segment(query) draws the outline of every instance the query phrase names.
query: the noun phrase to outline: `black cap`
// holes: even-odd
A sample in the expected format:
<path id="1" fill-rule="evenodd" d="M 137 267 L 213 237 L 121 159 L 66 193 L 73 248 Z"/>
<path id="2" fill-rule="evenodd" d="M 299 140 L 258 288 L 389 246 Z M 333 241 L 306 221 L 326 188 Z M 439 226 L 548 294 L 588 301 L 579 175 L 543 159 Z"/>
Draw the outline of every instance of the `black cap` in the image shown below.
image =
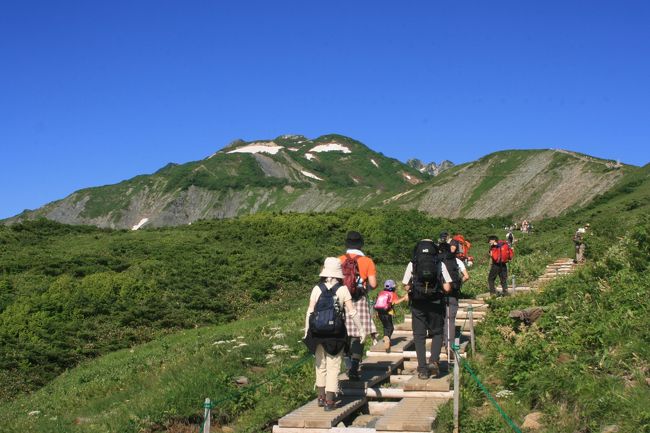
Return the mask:
<path id="1" fill-rule="evenodd" d="M 348 232 L 345 240 L 345 244 L 347 248 L 352 249 L 359 249 L 363 247 L 364 241 L 362 236 L 359 232 L 353 231 Z"/>

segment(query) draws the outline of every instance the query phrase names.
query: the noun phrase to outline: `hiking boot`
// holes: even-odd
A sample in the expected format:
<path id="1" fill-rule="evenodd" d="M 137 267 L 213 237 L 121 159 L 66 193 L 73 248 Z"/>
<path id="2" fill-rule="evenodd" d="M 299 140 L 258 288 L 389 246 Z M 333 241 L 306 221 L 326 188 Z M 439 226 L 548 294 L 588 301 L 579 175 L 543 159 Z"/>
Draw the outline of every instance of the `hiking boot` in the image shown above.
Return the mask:
<path id="1" fill-rule="evenodd" d="M 319 396 L 317 401 L 318 407 L 325 407 L 326 403 L 325 397 L 323 396 Z"/>
<path id="2" fill-rule="evenodd" d="M 418 379 L 423 380 L 428 380 L 430 376 L 428 372 L 421 371 L 419 372 L 418 373 Z"/>
<path id="3" fill-rule="evenodd" d="M 352 381 L 359 381 L 361 378 L 358 370 L 350 369 L 347 373 L 348 379 Z"/>
<path id="4" fill-rule="evenodd" d="M 336 409 L 336 401 L 332 400 L 325 400 L 324 403 L 324 411 L 331 411 Z"/>
<path id="5" fill-rule="evenodd" d="M 389 354 L 391 347 L 391 341 L 390 337 L 386 336 L 383 337 L 384 348 L 387 354 L 388 352 Z"/>
<path id="6" fill-rule="evenodd" d="M 430 362 L 427 367 L 431 375 L 431 376 L 436 377 L 439 375 L 440 371 L 440 366 L 439 362 Z"/>

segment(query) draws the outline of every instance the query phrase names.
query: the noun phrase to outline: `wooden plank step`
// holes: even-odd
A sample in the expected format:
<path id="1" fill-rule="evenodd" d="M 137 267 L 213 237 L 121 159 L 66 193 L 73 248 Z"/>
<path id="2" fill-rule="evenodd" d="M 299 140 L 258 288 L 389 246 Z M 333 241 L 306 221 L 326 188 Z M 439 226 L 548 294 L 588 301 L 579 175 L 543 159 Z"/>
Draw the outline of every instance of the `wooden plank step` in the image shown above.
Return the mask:
<path id="1" fill-rule="evenodd" d="M 412 336 L 404 335 L 394 335 L 391 339 L 391 353 L 400 353 L 406 348 L 407 348 L 413 344 L 413 340 Z M 383 340 L 381 338 L 377 344 L 373 345 L 369 350 L 375 352 L 385 352 Z"/>
<path id="2" fill-rule="evenodd" d="M 423 432 L 432 430 L 437 412 L 439 406 L 443 404 L 446 400 L 430 398 L 411 398 L 404 399 L 389 413 L 379 418 L 374 428 L 378 431 L 384 430 L 387 431 L 418 431 Z"/>
<path id="3" fill-rule="evenodd" d="M 385 353 L 375 356 L 370 356 L 363 360 L 360 365 L 361 371 L 368 370 L 376 370 L 385 371 L 391 373 L 398 369 L 403 364 L 403 356 L 398 353 Z"/>
<path id="4" fill-rule="evenodd" d="M 404 384 L 403 389 L 406 391 L 450 391 L 450 375 L 446 374 L 445 376 L 439 378 L 419 379 L 416 374 L 408 381 Z"/>
<path id="5" fill-rule="evenodd" d="M 379 383 L 389 379 L 391 373 L 387 370 L 365 368 L 367 369 L 360 370 L 360 380 L 349 380 L 346 373 L 342 373 L 338 376 L 339 380 L 339 387 L 344 388 L 363 388 L 363 389 L 377 385 Z"/>
<path id="6" fill-rule="evenodd" d="M 362 396 L 351 397 L 346 395 L 339 401 L 335 410 L 326 413 L 323 408 L 319 407 L 316 399 L 297 409 L 278 420 L 278 426 L 283 427 L 306 428 L 330 428 L 335 426 L 344 419 L 367 403 L 367 399 Z"/>
<path id="7" fill-rule="evenodd" d="M 470 328 L 469 320 L 467 320 L 464 318 L 458 318 L 455 322 L 455 326 L 464 330 L 469 330 Z M 412 331 L 412 322 L 406 322 L 395 325 L 395 329 L 401 331 Z M 478 319 L 474 319 L 474 324 L 475 326 L 483 320 Z"/>
<path id="8" fill-rule="evenodd" d="M 448 399 L 453 398 L 453 391 L 406 391 L 400 388 L 396 388 L 372 387 L 373 388 L 361 389 L 342 389 L 341 393 L 346 396 L 351 397 L 360 397 L 365 395 L 367 398 L 386 399 L 400 399 L 423 398 L 429 398 Z"/>

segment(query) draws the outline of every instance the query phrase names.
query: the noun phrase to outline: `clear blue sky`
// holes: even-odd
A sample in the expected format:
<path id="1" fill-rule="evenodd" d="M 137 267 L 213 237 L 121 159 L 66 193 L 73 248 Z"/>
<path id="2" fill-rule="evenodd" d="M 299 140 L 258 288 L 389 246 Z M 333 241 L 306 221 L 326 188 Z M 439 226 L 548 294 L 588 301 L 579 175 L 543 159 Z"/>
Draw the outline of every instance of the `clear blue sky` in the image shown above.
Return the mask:
<path id="1" fill-rule="evenodd" d="M 80 188 L 118 182 L 138 174 L 152 172 L 169 162 L 184 162 L 204 158 L 233 139 L 271 138 L 286 133 L 300 133 L 311 137 L 334 132 L 348 135 L 387 155 L 404 161 L 412 156 L 425 160 L 464 162 L 501 149 L 560 147 L 642 166 L 650 161 L 650 2 L 643 0 L 622 1 L 436 1 L 281 1 L 164 1 L 35 1 L 0 2 L 0 219 L 60 198 Z"/>

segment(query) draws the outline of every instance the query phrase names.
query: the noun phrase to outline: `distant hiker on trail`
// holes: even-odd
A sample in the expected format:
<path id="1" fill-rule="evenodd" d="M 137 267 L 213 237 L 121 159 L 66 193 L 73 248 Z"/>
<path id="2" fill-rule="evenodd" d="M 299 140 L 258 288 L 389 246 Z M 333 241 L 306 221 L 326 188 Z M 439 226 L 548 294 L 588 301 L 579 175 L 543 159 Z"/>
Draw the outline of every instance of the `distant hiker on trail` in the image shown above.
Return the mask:
<path id="1" fill-rule="evenodd" d="M 452 342 L 455 337 L 455 324 L 461 293 L 462 284 L 470 279 L 469 274 L 463 261 L 458 258 L 457 243 L 453 241 L 449 244 L 439 245 L 439 258 L 445 265 L 452 279 L 451 286 L 451 291 L 446 297 L 446 304 L 448 307 L 446 313 L 446 319 L 444 323 L 443 338 L 443 346 L 447 347 Z"/>
<path id="2" fill-rule="evenodd" d="M 343 352 L 347 344 L 346 323 L 347 319 L 356 324 L 357 329 L 361 329 L 360 340 L 365 339 L 365 333 L 359 319 L 359 315 L 354 307 L 349 289 L 343 284 L 343 275 L 340 261 L 335 257 L 329 257 L 325 259 L 323 268 L 319 275 L 321 281 L 312 289 L 305 321 L 305 331 L 304 342 L 315 357 L 316 385 L 318 392 L 318 405 L 326 411 L 330 411 L 336 408 L 335 398 L 338 391 L 338 377 L 340 370 Z"/>
<path id="3" fill-rule="evenodd" d="M 574 263 L 585 263 L 585 252 L 586 246 L 585 242 L 587 233 L 591 225 L 587 223 L 584 227 L 578 228 L 573 238 L 574 243 L 575 247 L 575 256 Z"/>
<path id="4" fill-rule="evenodd" d="M 393 320 L 394 310 L 394 306 L 408 299 L 408 294 L 400 298 L 396 292 L 396 285 L 394 280 L 386 280 L 384 284 L 384 289 L 379 293 L 375 302 L 374 307 L 383 326 L 384 332 L 383 340 L 384 348 L 387 353 L 390 352 L 391 344 L 391 339 L 394 329 Z"/>
<path id="5" fill-rule="evenodd" d="M 497 295 L 495 284 L 496 277 L 499 276 L 503 291 L 502 296 L 506 296 L 508 293 L 508 286 L 507 282 L 508 272 L 507 264 L 514 256 L 514 251 L 506 241 L 499 241 L 497 236 L 491 235 L 493 236 L 489 236 L 489 254 L 491 258 L 491 265 L 488 277 L 488 285 L 490 294 Z"/>
<path id="6" fill-rule="evenodd" d="M 512 227 L 508 227 L 507 230 L 506 239 L 511 248 L 512 247 L 515 241 L 515 240 Z"/>
<path id="7" fill-rule="evenodd" d="M 412 315 L 412 328 L 418 363 L 418 379 L 428 379 L 431 375 L 436 376 L 440 373 L 439 357 L 442 346 L 442 338 L 445 314 L 444 294 L 449 293 L 451 288 L 452 279 L 444 263 L 438 261 L 438 249 L 431 239 L 423 239 L 416 244 L 412 259 L 407 266 L 402 282 L 409 293 L 410 307 Z M 431 357 L 427 365 L 425 344 L 428 332 L 432 336 Z"/>
<path id="8" fill-rule="evenodd" d="M 529 233 L 530 227 L 529 223 L 527 220 L 523 220 L 521 224 L 521 232 L 525 233 Z"/>
<path id="9" fill-rule="evenodd" d="M 373 321 L 369 306 L 367 293 L 377 287 L 376 272 L 375 264 L 371 258 L 366 256 L 361 250 L 364 244 L 362 235 L 355 231 L 349 231 L 346 237 L 345 243 L 347 250 L 345 254 L 339 257 L 344 275 L 344 283 L 349 289 L 355 309 L 358 312 L 362 330 L 346 316 L 346 326 L 348 330 L 350 366 L 347 373 L 350 380 L 359 380 L 359 366 L 363 353 L 363 346 L 360 337 L 371 334 L 374 341 L 377 331 Z"/>

